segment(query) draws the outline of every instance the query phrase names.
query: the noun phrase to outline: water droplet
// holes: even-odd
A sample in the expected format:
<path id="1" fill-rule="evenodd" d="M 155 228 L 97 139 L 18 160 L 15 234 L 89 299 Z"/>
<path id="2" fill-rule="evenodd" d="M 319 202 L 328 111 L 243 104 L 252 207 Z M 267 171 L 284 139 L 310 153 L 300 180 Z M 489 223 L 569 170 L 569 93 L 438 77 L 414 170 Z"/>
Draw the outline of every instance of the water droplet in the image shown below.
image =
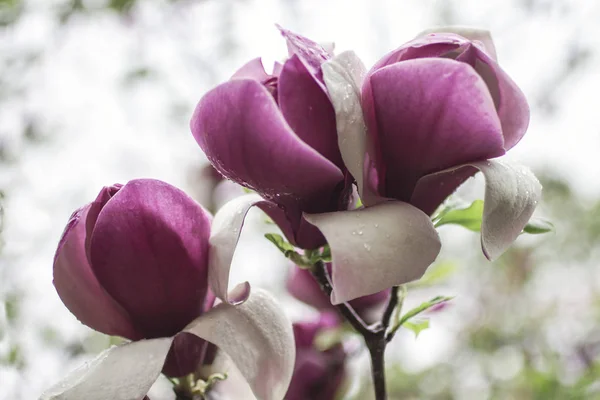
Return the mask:
<path id="1" fill-rule="evenodd" d="M 371 250 L 371 246 L 369 244 L 365 243 L 364 242 L 363 246 L 367 252 L 370 252 Z"/>
<path id="2" fill-rule="evenodd" d="M 374 225 L 375 228 L 378 228 L 379 226 L 378 222 L 377 224 L 376 222 Z"/>
<path id="3" fill-rule="evenodd" d="M 356 235 L 356 231 L 352 231 L 352 235 Z"/>
<path id="4" fill-rule="evenodd" d="M 362 231 L 358 231 L 358 235 L 363 235 L 363 231 L 361 230 Z"/>

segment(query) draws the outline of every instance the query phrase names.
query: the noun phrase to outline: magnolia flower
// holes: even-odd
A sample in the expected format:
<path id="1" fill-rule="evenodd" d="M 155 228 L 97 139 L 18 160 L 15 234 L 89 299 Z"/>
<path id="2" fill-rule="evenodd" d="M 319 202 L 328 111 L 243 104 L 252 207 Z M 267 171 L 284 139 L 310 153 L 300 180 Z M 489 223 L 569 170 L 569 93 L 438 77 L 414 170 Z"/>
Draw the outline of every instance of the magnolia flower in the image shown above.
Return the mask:
<path id="1" fill-rule="evenodd" d="M 191 121 L 191 130 L 196 140 L 216 169 L 226 177 L 255 191 L 270 201 L 261 206 L 280 227 L 291 242 L 303 248 L 314 249 L 325 243 L 321 233 L 302 218 L 302 213 L 319 213 L 346 209 L 351 188 L 337 143 L 335 114 L 323 80 L 320 65 L 332 56 L 315 42 L 286 30 L 280 29 L 287 41 L 290 57 L 281 65 L 277 64 L 271 74 L 266 73 L 259 58 L 252 60 L 235 73 L 230 81 L 223 83 L 204 95 L 197 106 Z"/>
<path id="2" fill-rule="evenodd" d="M 296 359 L 293 376 L 285 400 L 332 400 L 336 399 L 342 386 L 346 373 L 345 368 L 346 354 L 341 343 L 337 343 L 325 350 L 318 349 L 315 342 L 318 334 L 330 329 L 335 329 L 339 324 L 337 317 L 333 314 L 323 313 L 317 321 L 295 323 L 293 326 L 296 345 Z"/>
<path id="3" fill-rule="evenodd" d="M 490 36 L 478 31 L 458 31 L 467 36 L 474 35 L 478 40 L 472 40 L 454 33 L 426 33 L 386 55 L 373 66 L 364 79 L 361 94 L 369 138 L 374 145 L 367 184 L 381 196 L 409 202 L 430 215 L 463 181 L 477 172 L 476 168 L 464 165 L 501 156 L 521 140 L 529 123 L 529 108 L 523 93 L 496 62 L 495 49 Z"/>
<path id="4" fill-rule="evenodd" d="M 339 96 L 340 88 L 332 87 L 337 93 L 329 93 L 321 66 L 331 60 L 331 54 L 315 42 L 286 30 L 280 29 L 287 41 L 290 57 L 283 65 L 276 64 L 272 74 L 267 74 L 258 59 L 251 61 L 236 72 L 231 80 L 218 86 L 204 95 L 197 106 L 191 121 L 192 133 L 212 164 L 224 176 L 255 191 L 266 199 L 261 203 L 251 202 L 267 212 L 293 244 L 306 249 L 313 249 L 326 244 L 322 234 L 330 234 L 317 217 L 322 216 L 329 222 L 329 213 L 344 216 L 352 190 L 350 177 L 339 141 L 340 121 L 331 102 Z M 353 222 L 332 223 L 343 231 L 338 242 L 329 241 L 334 254 L 332 302 L 340 302 L 382 291 L 399 282 L 416 279 L 435 258 L 440 248 L 438 236 L 428 216 L 418 209 L 403 202 L 365 210 L 352 211 Z M 342 264 L 344 272 L 337 275 L 336 268 Z M 335 254 L 345 254 L 343 259 Z"/>
<path id="5" fill-rule="evenodd" d="M 541 195 L 541 186 L 530 170 L 522 166 L 488 158 L 500 156 L 523 137 L 528 121 L 528 108 L 521 92 L 495 62 L 495 52 L 487 31 L 450 29 L 461 34 L 426 34 L 384 57 L 369 73 L 353 52 L 342 53 L 322 65 L 324 79 L 336 112 L 339 146 L 345 165 L 354 178 L 365 209 L 355 211 L 308 215 L 307 220 L 317 226 L 328 240 L 333 256 L 332 278 L 334 289 L 332 300 L 334 304 L 377 292 L 388 287 L 420 278 L 429 264 L 435 246 L 426 221 L 414 209 L 414 205 L 428 215 L 466 179 L 478 170 L 482 171 L 486 180 L 485 204 L 481 232 L 482 250 L 491 260 L 502 254 L 521 232 L 535 209 Z M 407 214 L 395 223 L 383 217 L 386 209 L 404 210 Z M 391 239 L 398 230 L 404 230 L 404 237 Z M 414 237 L 432 239 L 415 242 Z"/>
<path id="6" fill-rule="evenodd" d="M 143 179 L 103 188 L 96 200 L 73 213 L 59 243 L 54 262 L 54 283 L 60 297 L 69 310 L 83 323 L 100 332 L 130 339 L 130 343 L 107 350 L 85 367 L 72 373 L 62 382 L 44 393 L 42 399 L 113 399 L 117 400 L 142 399 L 161 371 L 169 376 L 182 376 L 198 371 L 202 364 L 211 362 L 209 344 L 214 345 L 227 354 L 240 370 L 258 399 L 281 399 L 288 385 L 294 362 L 293 338 L 290 324 L 272 297 L 261 291 L 254 291 L 251 297 L 248 283 L 240 285 L 229 299 L 227 282 L 218 282 L 220 275 L 213 272 L 228 273 L 232 258 L 216 257 L 225 251 L 232 255 L 246 211 L 224 207 L 225 213 L 217 214 L 211 225 L 211 215 L 179 189 L 160 181 Z M 221 230 L 222 224 L 238 224 L 237 230 Z M 226 242 L 217 249 L 212 240 Z M 215 306 L 215 296 L 223 301 Z"/>

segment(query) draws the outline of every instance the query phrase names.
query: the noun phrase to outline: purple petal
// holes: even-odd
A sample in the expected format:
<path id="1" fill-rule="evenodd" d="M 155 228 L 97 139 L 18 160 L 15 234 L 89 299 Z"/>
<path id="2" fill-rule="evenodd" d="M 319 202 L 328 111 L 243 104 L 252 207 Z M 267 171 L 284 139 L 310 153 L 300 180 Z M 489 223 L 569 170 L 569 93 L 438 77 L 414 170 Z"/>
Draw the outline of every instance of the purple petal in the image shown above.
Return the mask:
<path id="1" fill-rule="evenodd" d="M 462 54 L 456 60 L 466 62 L 472 65 L 485 82 L 492 96 L 501 123 L 504 140 L 504 149 L 508 150 L 518 143 L 524 135 L 527 129 L 529 123 L 530 113 L 529 107 L 524 95 L 514 81 L 499 66 L 490 56 L 476 46 L 468 46 Z"/>
<path id="2" fill-rule="evenodd" d="M 255 58 L 244 65 L 233 74 L 232 79 L 253 79 L 259 81 L 263 81 L 270 78 L 270 75 L 267 74 L 262 63 L 261 58 Z"/>
<path id="3" fill-rule="evenodd" d="M 302 249 L 316 249 L 326 244 L 326 240 L 318 229 L 304 219 L 302 215 L 301 211 L 298 207 L 294 208 L 290 207 L 286 209 L 274 203 L 265 202 L 258 205 L 275 223 L 282 231 L 290 243 Z"/>
<path id="4" fill-rule="evenodd" d="M 68 374 L 63 380 L 41 394 L 40 400 L 107 400 L 134 400 L 142 398 L 148 391 L 159 375 L 172 342 L 173 338 L 158 338 L 160 339 L 143 340 L 116 346 L 104 351 L 93 360 Z"/>
<path id="5" fill-rule="evenodd" d="M 182 377 L 194 372 L 201 366 L 205 358 L 209 343 L 195 335 L 183 332 L 175 336 L 164 364 L 162 371 L 166 376 L 173 377 Z"/>
<path id="6" fill-rule="evenodd" d="M 340 388 L 345 372 L 344 366 L 346 358 L 343 346 L 339 344 L 325 351 L 321 351 L 316 348 L 314 342 L 317 334 L 336 325 L 331 324 L 330 314 L 323 314 L 319 320 L 303 322 L 294 324 L 294 335 L 296 343 L 296 359 L 293 378 L 285 398 L 289 400 L 330 400 L 336 398 L 336 394 Z"/>
<path id="7" fill-rule="evenodd" d="M 468 179 L 478 172 L 476 168 L 469 166 L 464 166 L 424 176 L 418 180 L 414 191 L 410 199 L 410 203 L 427 214 L 432 215 L 436 209 Z"/>
<path id="8" fill-rule="evenodd" d="M 490 95 L 484 82 L 470 66 L 456 61 L 441 58 L 409 60 L 380 69 L 369 78 L 370 86 L 363 94 L 364 107 L 374 109 L 376 121 L 367 120 L 370 134 L 375 134 L 381 153 L 380 172 L 385 174 L 382 183 L 385 187 L 385 196 L 405 201 L 410 200 L 418 179 L 424 175 L 468 162 L 486 159 L 504 154 L 503 141 L 500 124 Z"/>
<path id="9" fill-rule="evenodd" d="M 100 332 L 110 335 L 121 336 L 134 340 L 141 337 L 134 327 L 126 311 L 103 289 L 93 272 L 88 261 L 85 248 L 86 236 L 86 222 L 91 205 L 87 205 L 73 213 L 59 243 L 54 261 L 53 272 L 54 278 L 53 283 L 61 299 L 67 308 L 84 324 Z"/>
<path id="10" fill-rule="evenodd" d="M 417 35 L 417 40 L 425 36 L 434 37 L 438 39 L 448 33 L 455 34 L 474 42 L 474 43 L 482 48 L 493 60 L 497 60 L 497 56 L 495 46 L 490 32 L 487 30 L 458 26 L 448 26 L 444 27 L 438 27 L 426 30 Z"/>
<path id="11" fill-rule="evenodd" d="M 213 164 L 222 174 L 238 183 L 250 188 L 285 208 L 287 216 L 297 227 L 300 223 L 301 212 L 325 212 L 339 209 L 340 194 L 344 187 L 344 175 L 338 167 L 298 138 L 285 121 L 274 100 L 267 90 L 259 82 L 248 80 L 235 80 L 223 84 L 206 94 L 198 105 L 191 123 L 192 131 L 197 141 Z"/>
<path id="12" fill-rule="evenodd" d="M 332 251 L 333 263 L 332 271 L 333 291 L 331 300 L 333 304 L 338 304 L 360 297 L 372 294 L 420 278 L 428 267 L 435 259 L 440 249 L 439 237 L 428 216 L 418 209 L 406 203 L 391 201 L 366 208 L 352 211 L 307 215 L 306 219 L 320 229 L 327 239 Z"/>
<path id="13" fill-rule="evenodd" d="M 296 55 L 285 62 L 278 81 L 278 96 L 280 109 L 285 119 L 293 131 L 306 143 L 340 168 L 344 168 L 337 142 L 336 119 L 333 107 L 326 93 Z"/>
<path id="14" fill-rule="evenodd" d="M 275 299 L 265 291 L 258 289 L 253 291 L 247 301 L 237 306 L 233 306 L 227 303 L 221 303 L 188 326 L 185 330 L 211 342 L 228 355 L 249 384 L 257 398 L 263 400 L 279 400 L 284 397 L 292 376 L 295 356 L 294 339 L 291 323 Z"/>
<path id="15" fill-rule="evenodd" d="M 286 287 L 289 293 L 295 298 L 319 310 L 335 310 L 335 309 L 329 298 L 324 294 L 319 285 L 308 270 L 302 269 L 298 267 L 294 267 L 286 282 Z M 360 314 L 365 311 L 384 303 L 389 296 L 389 291 L 383 291 L 368 296 L 360 297 L 350 301 L 350 305 Z M 328 264 L 328 268 L 331 272 L 331 264 Z"/>
<path id="16" fill-rule="evenodd" d="M 326 61 L 330 59 L 331 55 L 327 52 L 323 46 L 303 36 L 297 34 L 278 25 L 279 30 L 286 40 L 290 57 L 297 55 L 301 61 L 307 68 L 310 73 L 314 76 L 316 80 L 322 87 L 325 91 L 325 87 L 322 81 L 322 76 L 321 65 Z"/>
<path id="17" fill-rule="evenodd" d="M 325 310 L 334 308 L 329 299 L 322 291 L 319 285 L 308 270 L 302 269 L 298 267 L 294 267 L 289 276 L 286 283 L 286 288 L 291 295 L 298 300 L 303 302 L 319 310 Z"/>
<path id="18" fill-rule="evenodd" d="M 434 58 L 446 56 L 453 51 L 458 49 L 463 45 L 470 42 L 459 36 L 451 34 L 436 34 L 419 37 L 409 42 L 390 52 L 380 59 L 371 69 L 367 74 L 370 75 L 382 68 L 396 63 L 401 61 L 405 61 L 413 59 L 426 58 Z"/>
<path id="19" fill-rule="evenodd" d="M 246 195 L 238 197 L 225 204 L 216 214 L 212 223 L 209 242 L 210 242 L 209 269 L 208 277 L 210 286 L 216 297 L 229 304 L 245 301 L 250 294 L 250 286 L 247 281 L 237 286 L 235 295 L 231 296 L 229 292 L 229 277 L 231 265 L 239 237 L 247 214 L 251 207 L 262 203 L 266 203 L 261 197 L 255 194 Z"/>
<path id="20" fill-rule="evenodd" d="M 210 229 L 210 215 L 182 191 L 163 182 L 143 179 L 131 181 L 106 203 L 99 215 L 92 236 L 90 251 L 92 267 L 101 284 L 127 311 L 146 337 L 157 337 L 172 336 L 202 312 L 202 307 L 207 288 L 208 258 L 208 240 Z"/>
<path id="21" fill-rule="evenodd" d="M 336 166 L 298 138 L 284 120 L 272 96 L 258 82 L 250 80 L 234 80 L 223 84 L 206 94 L 198 105 L 192 119 L 191 126 L 194 136 L 213 164 L 223 175 L 270 198 L 275 196 L 315 200 L 328 192 L 332 192 L 337 184 L 343 180 L 343 174 Z"/>

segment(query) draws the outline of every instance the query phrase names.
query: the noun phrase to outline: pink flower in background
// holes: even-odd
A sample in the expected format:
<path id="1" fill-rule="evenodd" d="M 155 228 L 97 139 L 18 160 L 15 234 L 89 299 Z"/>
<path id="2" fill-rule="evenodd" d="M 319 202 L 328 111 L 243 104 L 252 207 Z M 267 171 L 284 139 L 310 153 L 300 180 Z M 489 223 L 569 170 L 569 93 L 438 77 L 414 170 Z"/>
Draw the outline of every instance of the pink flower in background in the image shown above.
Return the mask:
<path id="1" fill-rule="evenodd" d="M 342 387 L 346 373 L 345 369 L 346 355 L 341 342 L 324 351 L 319 350 L 314 343 L 317 335 L 327 330 L 336 328 L 339 324 L 335 314 L 323 313 L 317 321 L 294 323 L 294 333 L 296 344 L 296 360 L 293 376 L 285 400 L 334 400 Z"/>
<path id="2" fill-rule="evenodd" d="M 295 266 L 287 278 L 286 287 L 290 294 L 297 299 L 315 308 L 320 311 L 332 311 L 335 315 L 337 312 L 331 301 L 323 292 L 319 285 L 308 270 Z M 360 297 L 350 301 L 349 303 L 360 316 L 369 323 L 379 319 L 373 314 L 389 299 L 390 290 L 385 290 L 368 296 Z M 331 270 L 331 264 L 327 263 L 327 268 L 330 273 Z"/>

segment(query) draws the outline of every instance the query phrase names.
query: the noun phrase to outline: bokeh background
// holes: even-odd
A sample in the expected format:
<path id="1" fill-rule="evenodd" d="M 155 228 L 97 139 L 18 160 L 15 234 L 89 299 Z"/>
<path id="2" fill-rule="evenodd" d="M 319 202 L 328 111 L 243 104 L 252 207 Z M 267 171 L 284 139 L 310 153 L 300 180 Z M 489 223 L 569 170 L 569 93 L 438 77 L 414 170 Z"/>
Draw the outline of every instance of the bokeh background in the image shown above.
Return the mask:
<path id="1" fill-rule="evenodd" d="M 537 213 L 555 222 L 556 233 L 518 239 L 513 249 L 491 264 L 481 254 L 477 235 L 457 227 L 441 227 L 444 246 L 434 279 L 410 288 L 407 307 L 437 295 L 457 296 L 445 308 L 429 315 L 432 327 L 418 335 L 402 330 L 388 350 L 389 383 L 392 399 L 600 399 L 600 124 L 597 98 L 600 88 L 600 2 L 589 0 L 365 0 L 361 1 L 283 0 L 0 0 L 0 182 L 2 217 L 0 271 L 0 400 L 36 399 L 45 388 L 110 344 L 111 340 L 81 325 L 63 306 L 52 285 L 52 259 L 60 234 L 71 212 L 95 197 L 101 186 L 141 177 L 156 177 L 183 188 L 203 202 L 209 201 L 205 159 L 187 128 L 194 106 L 205 91 L 227 78 L 246 61 L 260 55 L 271 61 L 286 57 L 285 43 L 274 26 L 275 22 L 321 42 L 336 42 L 336 51 L 354 49 L 367 65 L 430 26 L 455 24 L 477 26 L 492 30 L 501 64 L 525 92 L 533 110 L 529 132 L 508 157 L 530 165 L 544 183 L 544 199 Z M 256 212 L 248 225 L 234 263 L 234 280 L 246 279 L 277 294 L 296 321 L 315 312 L 289 298 L 282 284 L 291 266 L 261 234 L 275 230 Z M 369 399 L 370 390 L 364 380 L 369 362 L 359 348 L 349 360 L 354 384 L 346 399 Z M 482 179 L 473 179 L 457 194 L 470 200 L 482 194 Z"/>

